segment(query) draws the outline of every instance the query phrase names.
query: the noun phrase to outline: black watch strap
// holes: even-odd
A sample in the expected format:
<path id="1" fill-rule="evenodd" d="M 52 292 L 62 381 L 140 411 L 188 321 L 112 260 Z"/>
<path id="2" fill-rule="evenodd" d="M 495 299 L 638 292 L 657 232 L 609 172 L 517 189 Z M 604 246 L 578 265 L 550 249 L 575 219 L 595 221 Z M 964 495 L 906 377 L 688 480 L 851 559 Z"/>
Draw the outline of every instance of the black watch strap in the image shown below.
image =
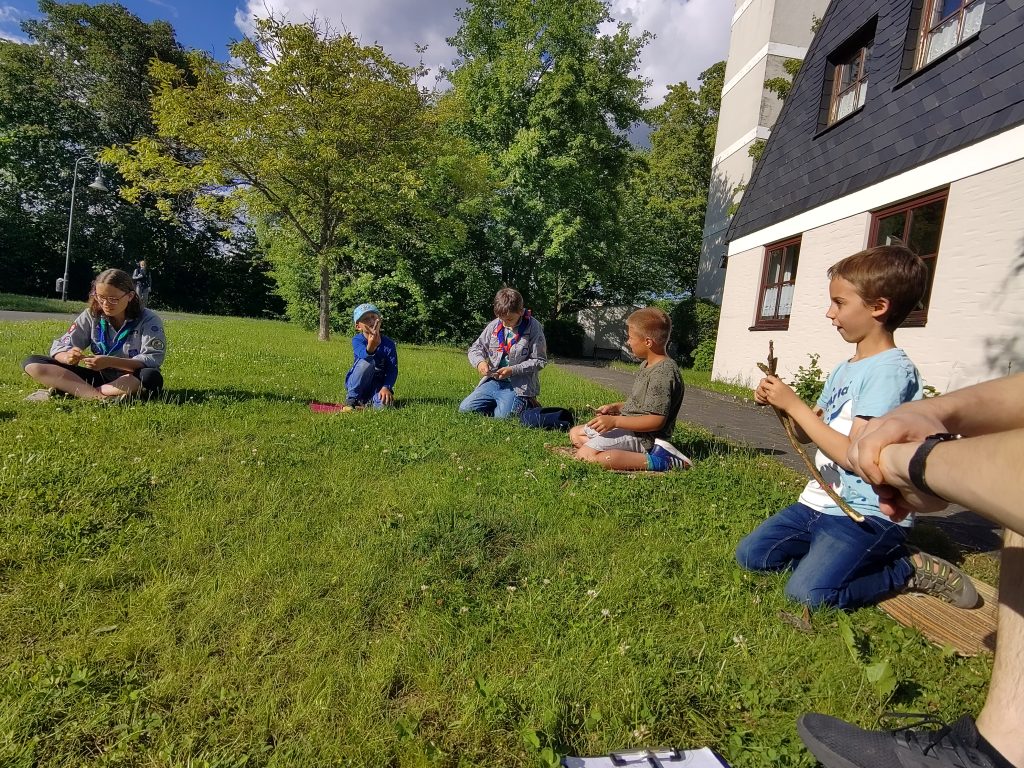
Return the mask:
<path id="1" fill-rule="evenodd" d="M 923 492 L 939 498 L 944 498 L 931 489 L 927 483 L 925 476 L 927 458 L 936 445 L 943 442 L 960 439 L 962 435 L 950 433 L 936 433 L 925 438 L 913 455 L 909 464 L 909 479 L 914 486 Z"/>

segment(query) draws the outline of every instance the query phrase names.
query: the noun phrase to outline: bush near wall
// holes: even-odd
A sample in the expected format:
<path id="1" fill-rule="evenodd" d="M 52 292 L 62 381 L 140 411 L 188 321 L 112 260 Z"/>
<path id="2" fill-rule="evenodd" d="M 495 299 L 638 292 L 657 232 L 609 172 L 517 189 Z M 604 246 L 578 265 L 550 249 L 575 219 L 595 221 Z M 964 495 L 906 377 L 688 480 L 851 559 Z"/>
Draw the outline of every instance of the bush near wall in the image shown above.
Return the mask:
<path id="1" fill-rule="evenodd" d="M 542 321 L 549 353 L 565 357 L 582 357 L 582 352 L 585 332 L 581 324 L 572 319 L 564 318 Z"/>
<path id="2" fill-rule="evenodd" d="M 691 366 L 699 370 L 711 370 L 714 356 L 720 312 L 720 306 L 704 299 L 689 298 L 678 303 L 671 312 L 673 326 L 672 339 L 676 344 L 678 360 L 685 366 Z"/>

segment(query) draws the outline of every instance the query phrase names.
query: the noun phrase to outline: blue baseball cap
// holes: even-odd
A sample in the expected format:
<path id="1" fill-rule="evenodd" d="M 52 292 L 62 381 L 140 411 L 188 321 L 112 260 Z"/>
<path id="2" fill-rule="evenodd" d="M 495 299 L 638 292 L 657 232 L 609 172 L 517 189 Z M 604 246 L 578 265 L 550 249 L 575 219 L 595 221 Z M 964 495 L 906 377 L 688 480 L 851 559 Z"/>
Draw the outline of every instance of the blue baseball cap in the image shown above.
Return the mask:
<path id="1" fill-rule="evenodd" d="M 353 313 L 353 322 L 357 324 L 364 315 L 370 312 L 376 313 L 379 317 L 381 313 L 377 306 L 372 303 L 363 303 L 356 307 Z"/>

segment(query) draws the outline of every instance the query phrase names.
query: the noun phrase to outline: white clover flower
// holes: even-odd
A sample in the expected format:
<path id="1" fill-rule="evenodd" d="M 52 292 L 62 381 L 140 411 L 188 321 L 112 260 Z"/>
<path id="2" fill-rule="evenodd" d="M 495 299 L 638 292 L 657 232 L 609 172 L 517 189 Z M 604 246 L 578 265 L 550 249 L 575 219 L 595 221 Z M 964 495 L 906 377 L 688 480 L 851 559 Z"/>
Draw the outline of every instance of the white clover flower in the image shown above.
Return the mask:
<path id="1" fill-rule="evenodd" d="M 610 618 L 611 614 L 611 613 L 609 609 L 601 609 L 601 614 L 603 618 Z"/>
<path id="2" fill-rule="evenodd" d="M 742 634 L 736 633 L 732 639 L 734 644 L 741 647 L 746 645 L 746 638 Z"/>
<path id="3" fill-rule="evenodd" d="M 596 598 L 598 594 L 597 590 L 591 589 L 587 591 L 587 596 L 590 598 Z"/>
<path id="4" fill-rule="evenodd" d="M 506 587 L 507 591 L 511 594 L 514 593 L 517 589 L 517 587 L 513 585 L 507 585 Z"/>
<path id="5" fill-rule="evenodd" d="M 424 592 L 428 591 L 429 587 L 427 586 L 429 585 L 423 584 L 420 588 L 422 592 Z"/>
<path id="6" fill-rule="evenodd" d="M 469 608 L 467 606 L 463 606 L 459 609 L 460 614 L 466 614 L 469 612 Z"/>
<path id="7" fill-rule="evenodd" d="M 547 578 L 543 579 L 543 584 L 545 585 L 549 585 L 551 582 L 551 580 Z"/>

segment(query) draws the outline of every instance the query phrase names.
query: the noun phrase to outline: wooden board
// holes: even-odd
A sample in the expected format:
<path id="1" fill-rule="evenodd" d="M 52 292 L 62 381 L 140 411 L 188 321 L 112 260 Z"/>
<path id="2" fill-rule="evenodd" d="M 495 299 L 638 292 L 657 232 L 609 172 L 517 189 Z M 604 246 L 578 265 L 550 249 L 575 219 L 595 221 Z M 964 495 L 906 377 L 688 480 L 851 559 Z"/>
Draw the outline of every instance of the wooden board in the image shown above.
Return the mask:
<path id="1" fill-rule="evenodd" d="M 971 656 L 994 652 L 998 610 L 997 591 L 989 585 L 974 579 L 974 583 L 980 598 L 979 605 L 972 609 L 957 608 L 936 597 L 919 593 L 905 592 L 879 603 L 879 607 L 899 623 L 917 629 L 931 642 L 942 647 L 949 646 L 955 649 L 960 656 Z"/>

